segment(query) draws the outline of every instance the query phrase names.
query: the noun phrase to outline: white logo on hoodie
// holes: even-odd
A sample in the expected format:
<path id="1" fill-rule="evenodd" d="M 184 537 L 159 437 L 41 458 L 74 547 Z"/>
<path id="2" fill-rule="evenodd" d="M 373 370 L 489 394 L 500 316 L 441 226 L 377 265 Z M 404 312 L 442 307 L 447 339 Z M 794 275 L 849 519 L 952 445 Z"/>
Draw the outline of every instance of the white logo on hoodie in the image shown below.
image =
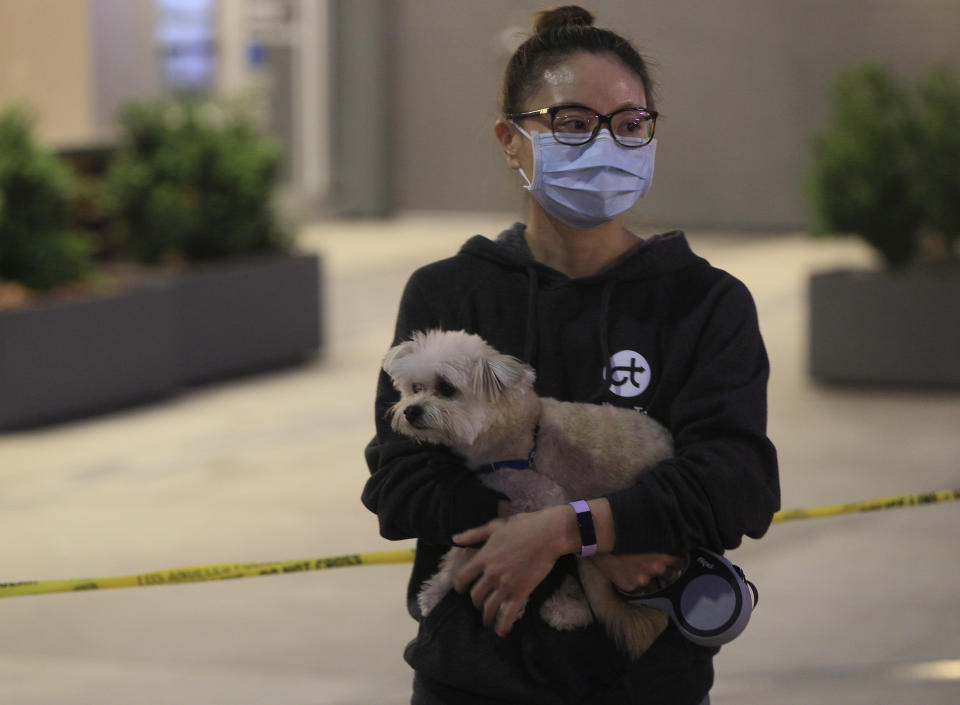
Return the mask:
<path id="1" fill-rule="evenodd" d="M 618 396 L 628 398 L 637 396 L 643 393 L 649 385 L 651 380 L 650 365 L 642 355 L 632 350 L 622 350 L 611 356 L 609 364 L 610 376 L 610 391 Z M 603 370 L 604 378 L 607 379 L 607 370 Z"/>

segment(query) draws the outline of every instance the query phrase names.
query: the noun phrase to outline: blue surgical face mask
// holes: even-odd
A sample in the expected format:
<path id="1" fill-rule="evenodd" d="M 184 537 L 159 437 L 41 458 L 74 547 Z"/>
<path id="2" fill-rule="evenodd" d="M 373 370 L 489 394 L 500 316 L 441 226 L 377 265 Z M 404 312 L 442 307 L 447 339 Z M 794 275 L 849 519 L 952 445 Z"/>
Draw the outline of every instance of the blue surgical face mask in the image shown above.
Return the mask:
<path id="1" fill-rule="evenodd" d="M 602 129 L 592 141 L 583 145 L 571 146 L 558 143 L 550 132 L 529 133 L 514 123 L 518 130 L 531 141 L 533 149 L 533 178 L 520 171 L 527 183 L 525 187 L 547 212 L 569 226 L 580 229 L 592 228 L 609 221 L 625 212 L 648 191 L 653 177 L 656 139 L 642 148 L 628 149 L 617 144 L 607 129 Z"/>

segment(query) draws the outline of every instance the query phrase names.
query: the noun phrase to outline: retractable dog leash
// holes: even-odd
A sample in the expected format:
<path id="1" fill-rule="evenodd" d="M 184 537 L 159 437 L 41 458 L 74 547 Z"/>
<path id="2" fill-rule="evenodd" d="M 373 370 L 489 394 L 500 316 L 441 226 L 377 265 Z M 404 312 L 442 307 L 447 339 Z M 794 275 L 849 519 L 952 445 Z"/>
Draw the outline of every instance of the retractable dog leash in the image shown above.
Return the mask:
<path id="1" fill-rule="evenodd" d="M 696 548 L 690 554 L 687 565 L 680 577 L 665 587 L 652 592 L 636 593 L 616 590 L 630 605 L 655 607 L 666 613 L 684 636 L 696 644 L 711 647 L 729 643 L 743 632 L 759 599 L 757 587 L 745 577 L 743 571 L 723 556 L 702 548 Z"/>
<path id="2" fill-rule="evenodd" d="M 722 556 L 702 548 L 696 548 L 691 554 L 686 568 L 679 578 L 665 587 L 654 592 L 634 593 L 617 590 L 630 604 L 651 606 L 663 610 L 684 636 L 692 642 L 705 646 L 720 646 L 730 642 L 743 632 L 759 599 L 759 594 L 755 585 L 747 579 L 741 569 Z M 774 516 L 773 523 L 922 505 L 960 499 L 960 488 L 915 495 L 893 496 L 851 503 L 781 511 Z"/>

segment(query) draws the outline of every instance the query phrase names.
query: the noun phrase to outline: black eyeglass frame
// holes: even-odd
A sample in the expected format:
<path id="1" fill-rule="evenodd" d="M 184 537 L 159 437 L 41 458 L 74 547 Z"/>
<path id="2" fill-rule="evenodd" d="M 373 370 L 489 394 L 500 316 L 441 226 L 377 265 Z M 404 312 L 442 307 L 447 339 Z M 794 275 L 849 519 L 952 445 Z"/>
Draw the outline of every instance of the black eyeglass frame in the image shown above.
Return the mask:
<path id="1" fill-rule="evenodd" d="M 606 124 L 614 140 L 621 146 L 628 149 L 637 149 L 648 145 L 654 138 L 656 123 L 659 113 L 643 107 L 633 106 L 622 108 L 607 115 L 599 114 L 591 108 L 578 104 L 563 104 L 520 113 L 513 113 L 505 114 L 506 118 L 512 120 L 524 119 L 549 115 L 551 128 L 554 137 L 559 143 L 571 146 L 578 146 L 589 143 L 594 140 L 602 127 Z M 597 117 L 597 123 L 588 139 L 582 142 L 574 143 L 565 142 L 557 137 L 555 126 L 555 119 L 558 112 L 568 108 L 576 108 L 590 112 Z M 641 144 L 624 144 L 619 140 L 612 127 L 612 118 L 618 114 L 627 111 L 635 111 L 645 114 L 651 124 L 649 138 Z"/>

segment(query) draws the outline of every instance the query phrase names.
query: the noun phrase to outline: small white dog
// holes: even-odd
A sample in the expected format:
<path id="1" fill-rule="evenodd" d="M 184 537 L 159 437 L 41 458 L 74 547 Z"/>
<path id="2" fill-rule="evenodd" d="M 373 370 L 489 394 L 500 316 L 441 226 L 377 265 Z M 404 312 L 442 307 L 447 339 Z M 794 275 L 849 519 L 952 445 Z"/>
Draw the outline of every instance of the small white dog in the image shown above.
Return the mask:
<path id="1" fill-rule="evenodd" d="M 634 483 L 641 472 L 674 453 L 668 432 L 647 415 L 614 406 L 563 402 L 538 396 L 534 390 L 535 370 L 516 358 L 499 353 L 478 336 L 461 331 L 418 332 L 389 351 L 382 364 L 402 398 L 390 410 L 393 429 L 419 441 L 445 445 L 463 457 L 470 469 L 479 472 L 481 483 L 509 497 L 514 512 L 531 511 L 572 501 L 599 497 Z M 656 609 L 626 605 L 590 559 L 578 559 L 581 587 L 571 575 L 544 604 L 540 616 L 555 629 L 566 630 L 588 626 L 595 615 L 611 636 L 633 659 L 641 656 L 668 624 L 666 614 Z M 445 554 L 439 572 L 426 583 L 417 598 L 423 614 L 427 614 L 451 588 L 454 576 L 476 550 L 455 547 Z M 530 458 L 529 470 L 493 466 L 501 461 Z"/>

